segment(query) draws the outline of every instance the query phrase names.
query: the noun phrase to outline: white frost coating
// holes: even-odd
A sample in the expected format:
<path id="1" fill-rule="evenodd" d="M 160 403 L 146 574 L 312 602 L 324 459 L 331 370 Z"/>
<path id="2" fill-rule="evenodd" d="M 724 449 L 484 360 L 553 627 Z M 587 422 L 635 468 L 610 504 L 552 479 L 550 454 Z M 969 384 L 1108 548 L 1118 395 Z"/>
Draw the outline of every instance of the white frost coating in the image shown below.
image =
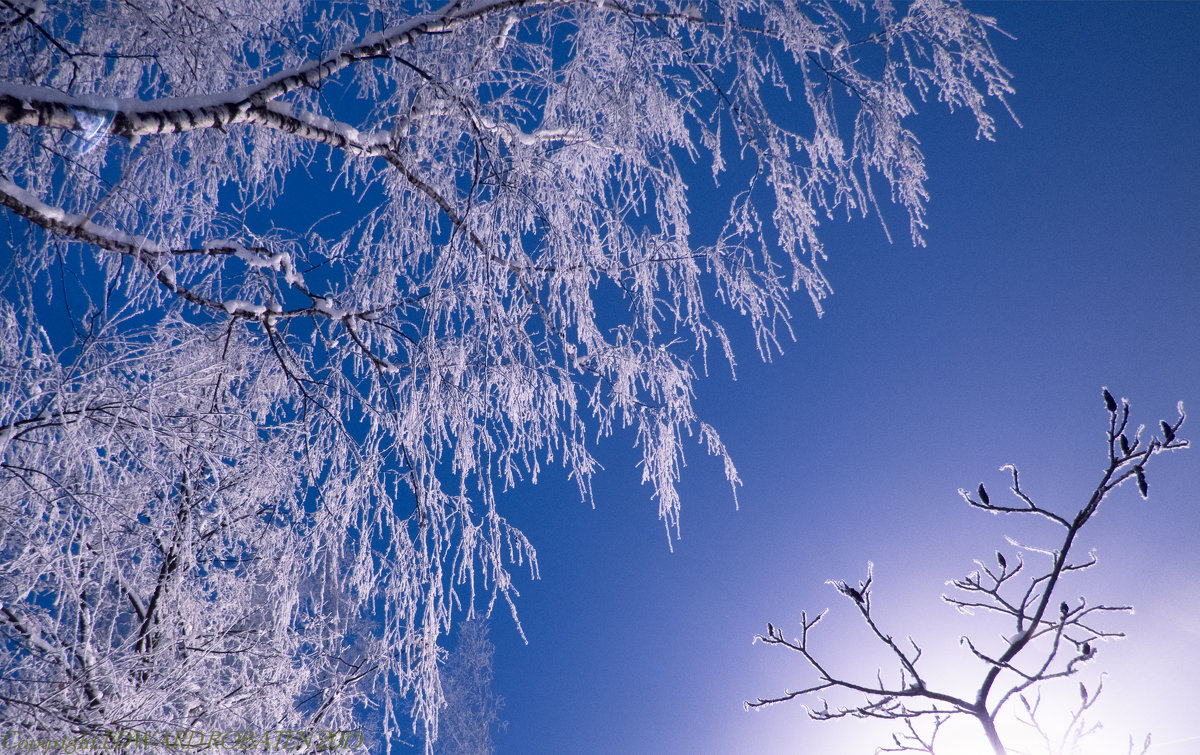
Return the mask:
<path id="1" fill-rule="evenodd" d="M 40 23 L 44 21 L 46 10 L 46 4 L 45 0 L 8 0 L 4 4 L 14 13 L 26 18 L 35 23 Z"/>
<path id="2" fill-rule="evenodd" d="M 0 428 L 31 416 L 50 402 L 66 421 L 9 436 L 1 448 L 0 506 L 15 554 L 1 552 L 0 600 L 31 621 L 63 662 L 74 663 L 62 643 L 84 645 L 106 703 L 96 707 L 79 677 L 63 690 L 30 681 L 67 678 L 15 633 L 0 645 L 1 691 L 46 726 L 155 728 L 202 700 L 221 704 L 191 710 L 195 727 L 302 728 L 318 699 L 328 728 L 361 729 L 358 713 L 378 702 L 389 742 L 406 738 L 411 720 L 433 727 L 442 701 L 438 649 L 462 609 L 513 600 L 521 572 L 538 570 L 533 546 L 504 518 L 502 491 L 561 466 L 586 498 L 598 466 L 590 451 L 599 437 L 628 432 L 669 536 L 677 534 L 683 454 L 697 440 L 736 486 L 737 472 L 717 434 L 697 417 L 694 386 L 713 352 L 735 361 L 727 328 L 747 329 L 768 357 L 788 335 L 789 307 L 801 289 L 818 305 L 827 294 L 820 220 L 894 197 L 920 238 L 926 197 L 922 145 L 908 128 L 915 105 L 942 102 L 971 111 L 984 138 L 994 131 L 987 105 L 1009 89 L 988 42 L 989 23 L 950 2 L 844 3 L 839 0 L 665 0 L 653 6 L 611 6 L 516 0 L 457 1 L 374 34 L 354 4 L 296 0 L 205 0 L 200 23 L 192 3 L 47 3 L 43 27 L 89 53 L 69 59 L 30 28 L 8 29 L 15 48 L 0 56 L 0 117 L 15 123 L 0 146 L 0 198 L 12 222 L 48 229 L 25 253 L 39 289 L 52 290 L 51 272 L 101 246 L 139 261 L 71 271 L 92 302 L 120 300 L 122 314 L 81 343 L 68 330 L 37 336 L 38 311 L 0 298 Z M 111 113 L 110 134 L 85 155 L 45 149 L 47 139 Z M 720 180 L 724 205 L 697 208 L 680 166 L 693 163 Z M 169 595 L 147 641 L 139 642 L 140 621 L 162 579 Z M 62 602 L 56 613 L 25 599 L 11 585 L 39 583 Z M 77 608 L 85 591 L 96 608 L 90 639 L 80 639 Z M 811 80 L 788 82 L 792 101 L 782 109 L 778 78 L 804 68 Z M 352 320 L 324 290 L 373 315 Z M 149 281 L 146 271 L 190 284 L 179 292 Z M 724 149 L 756 168 L 727 173 Z M 183 557 L 163 572 L 176 534 Z M 129 150 L 112 134 L 143 137 Z M 62 237 L 84 250 L 63 255 Z M 300 269 L 322 284 L 310 293 Z M 855 49 L 838 46 L 852 28 Z"/>
<path id="3" fill-rule="evenodd" d="M 253 268 L 273 267 L 270 257 L 262 255 L 255 251 L 244 248 L 239 246 L 235 248 L 234 254 L 239 259 L 243 260 L 249 266 Z"/>
<path id="4" fill-rule="evenodd" d="M 342 319 L 347 315 L 347 311 L 336 306 L 330 299 L 324 298 L 317 298 L 315 302 L 316 309 L 329 317 L 333 319 Z"/>
<path id="5" fill-rule="evenodd" d="M 235 256 L 244 262 L 250 269 L 269 270 L 283 272 L 285 280 L 289 286 L 304 287 L 305 283 L 304 277 L 294 266 L 291 254 L 287 252 L 278 252 L 271 254 L 263 254 L 230 241 L 211 241 L 205 243 L 204 248 L 210 250 L 214 249 L 233 248 Z"/>
<path id="6" fill-rule="evenodd" d="M 38 197 L 4 178 L 0 177 L 0 199 L 10 206 L 19 205 L 26 211 L 43 221 L 43 225 L 59 226 L 74 229 L 78 229 L 93 237 L 104 239 L 116 245 L 130 248 L 160 256 L 166 252 L 157 244 L 148 239 L 128 234 L 95 224 L 86 216 L 70 213 L 42 202 Z"/>
<path id="7" fill-rule="evenodd" d="M 576 129 L 567 127 L 551 128 L 540 128 L 531 133 L 526 133 L 510 123 L 497 123 L 492 119 L 479 114 L 475 119 L 481 129 L 498 135 L 509 143 L 516 143 L 529 147 L 536 146 L 548 141 L 560 141 L 575 142 L 587 140 L 586 134 Z"/>
<path id="8" fill-rule="evenodd" d="M 265 306 L 255 304 L 242 300 L 231 300 L 223 302 L 222 306 L 229 315 L 244 314 L 248 314 L 257 317 L 263 315 L 267 310 Z"/>
<path id="9" fill-rule="evenodd" d="M 284 265 L 284 269 L 285 279 L 288 284 L 292 286 L 302 287 L 306 286 L 304 276 L 288 260 Z"/>
<path id="10" fill-rule="evenodd" d="M 509 13 L 506 17 L 503 25 L 497 37 L 495 44 L 496 49 L 503 49 L 507 43 L 508 37 L 512 29 L 519 22 L 519 17 L 514 13 Z"/>
<path id="11" fill-rule="evenodd" d="M 237 246 L 235 256 L 245 262 L 249 267 L 257 269 L 268 269 L 278 271 L 291 269 L 291 258 L 288 252 L 279 252 L 268 255 L 264 255 L 256 251 Z"/>

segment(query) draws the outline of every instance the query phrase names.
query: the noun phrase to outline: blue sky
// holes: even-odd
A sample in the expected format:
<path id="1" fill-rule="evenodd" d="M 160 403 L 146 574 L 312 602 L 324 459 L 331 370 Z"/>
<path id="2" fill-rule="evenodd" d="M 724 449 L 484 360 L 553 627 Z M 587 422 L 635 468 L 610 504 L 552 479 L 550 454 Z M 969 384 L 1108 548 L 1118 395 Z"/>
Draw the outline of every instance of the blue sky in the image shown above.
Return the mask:
<path id="1" fill-rule="evenodd" d="M 497 691 L 506 698 L 507 731 L 497 739 L 500 753 L 870 753 L 884 735 L 861 722 L 813 723 L 795 703 L 748 714 L 741 701 L 804 685 L 814 678 L 799 659 L 750 641 L 770 620 L 792 634 L 802 610 L 833 609 L 817 635 L 830 659 L 871 666 L 849 606 L 824 582 L 834 578 L 857 579 L 875 562 L 875 603 L 890 632 L 914 635 L 949 678 L 968 661 L 956 638 L 982 626 L 939 603 L 945 580 L 965 574 L 1004 543 L 1005 533 L 1050 546 L 1056 533 L 968 510 L 955 491 L 985 481 L 996 499 L 1007 483 L 1001 464 L 1017 464 L 1028 493 L 1072 513 L 1095 485 L 1105 461 L 1102 385 L 1131 400 L 1136 423 L 1174 417 L 1176 400 L 1200 412 L 1200 84 L 1200 3 L 974 3 L 1017 39 L 997 39 L 998 50 L 1015 77 L 1014 107 L 1024 127 L 1002 121 L 997 143 L 976 142 L 970 116 L 929 110 L 918 123 L 931 178 L 928 248 L 910 248 L 902 222 L 892 223 L 898 244 L 888 246 L 876 222 L 830 223 L 824 230 L 831 258 L 825 269 L 836 291 L 820 320 L 796 298 L 796 340 L 772 365 L 757 364 L 746 332 L 736 382 L 718 367 L 700 389 L 700 409 L 723 434 L 745 482 L 736 511 L 718 463 L 694 449 L 683 482 L 682 539 L 671 552 L 625 436 L 603 443 L 595 510 L 579 502 L 574 487 L 551 476 L 508 497 L 508 515 L 538 546 L 542 580 L 520 584 L 525 646 L 506 614 L 493 619 Z M 1200 749 L 1200 726 L 1188 699 L 1200 675 L 1200 500 L 1200 450 L 1160 458 L 1149 470 L 1150 501 L 1121 490 L 1084 532 L 1101 563 L 1078 591 L 1095 601 L 1136 604 L 1137 614 L 1109 621 L 1130 639 L 1105 644 L 1081 678 L 1090 684 L 1109 671 L 1100 715 L 1112 735 L 1154 733 L 1156 755 L 1192 753 Z M 1198 439 L 1198 413 L 1182 434 Z"/>

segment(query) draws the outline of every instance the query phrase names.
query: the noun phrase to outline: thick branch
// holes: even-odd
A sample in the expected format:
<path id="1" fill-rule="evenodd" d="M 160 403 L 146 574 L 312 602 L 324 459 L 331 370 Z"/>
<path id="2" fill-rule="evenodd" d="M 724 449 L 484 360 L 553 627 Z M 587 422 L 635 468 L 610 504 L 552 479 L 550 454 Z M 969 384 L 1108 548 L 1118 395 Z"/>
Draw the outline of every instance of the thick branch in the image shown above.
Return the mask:
<path id="1" fill-rule="evenodd" d="M 0 124 L 29 125 L 85 131 L 88 118 L 112 118 L 108 133 L 128 138 L 137 136 L 222 127 L 252 120 L 251 111 L 294 91 L 315 86 L 355 63 L 376 58 L 425 34 L 447 31 L 465 22 L 514 8 L 542 5 L 562 0 L 503 0 L 479 3 L 465 8 L 462 0 L 454 0 L 443 7 L 380 33 L 369 34 L 353 44 L 296 68 L 279 73 L 256 84 L 198 97 L 168 98 L 146 101 L 125 99 L 108 101 L 95 97 L 76 97 L 47 88 L 0 82 Z"/>

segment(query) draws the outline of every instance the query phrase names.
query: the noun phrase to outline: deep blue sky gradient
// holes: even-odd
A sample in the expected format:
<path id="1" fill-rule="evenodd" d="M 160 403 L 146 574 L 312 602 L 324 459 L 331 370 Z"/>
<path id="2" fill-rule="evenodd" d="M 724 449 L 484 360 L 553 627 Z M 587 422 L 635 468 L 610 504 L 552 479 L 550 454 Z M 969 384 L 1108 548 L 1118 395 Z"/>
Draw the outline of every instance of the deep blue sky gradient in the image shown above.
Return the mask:
<path id="1" fill-rule="evenodd" d="M 1074 512 L 1097 482 L 1105 460 L 1102 384 L 1132 401 L 1135 420 L 1154 428 L 1182 400 L 1195 414 L 1182 434 L 1200 440 L 1200 3 L 1022 3 L 972 3 L 1017 38 L 996 40 L 1000 55 L 1015 75 L 1013 106 L 1024 127 L 1002 120 L 997 143 L 976 142 L 969 115 L 930 111 L 917 122 L 932 179 L 927 249 L 912 249 L 897 217 L 891 226 L 898 243 L 889 246 L 874 221 L 827 224 L 828 273 L 836 292 L 819 321 L 801 294 L 794 303 L 797 340 L 771 365 L 759 364 L 743 331 L 737 381 L 718 363 L 699 394 L 704 417 L 720 429 L 745 481 L 736 511 L 717 462 L 694 449 L 683 482 L 682 539 L 671 553 L 624 436 L 603 443 L 595 509 L 580 503 L 573 487 L 551 475 L 507 498 L 508 515 L 538 546 L 542 580 L 520 583 L 525 646 L 505 614 L 493 619 L 498 691 L 506 698 L 500 753 L 870 753 L 883 735 L 860 722 L 810 723 L 798 703 L 745 713 L 742 700 L 810 684 L 814 677 L 799 659 L 750 641 L 770 621 L 794 634 L 801 610 L 833 609 L 815 636 L 837 667 L 874 671 L 873 650 L 826 579 L 859 579 L 874 561 L 878 614 L 897 637 L 912 632 L 944 679 L 972 665 L 957 636 L 995 637 L 982 620 L 960 617 L 938 600 L 947 579 L 963 575 L 1012 535 L 1049 547 L 1055 532 L 968 510 L 955 491 L 985 481 L 997 499 L 1005 488 L 1004 462 L 1020 466 L 1026 490 L 1046 504 Z M 1104 646 L 1081 678 L 1091 685 L 1108 670 L 1101 717 L 1114 735 L 1155 733 L 1155 755 L 1200 753 L 1200 724 L 1191 695 L 1200 677 L 1200 450 L 1192 449 L 1152 463 L 1148 503 L 1129 490 L 1116 495 L 1084 534 L 1101 561 L 1082 591 L 1094 601 L 1135 603 L 1138 614 L 1109 621 L 1131 638 Z M 1077 687 L 1072 680 L 1061 687 L 1069 702 Z"/>

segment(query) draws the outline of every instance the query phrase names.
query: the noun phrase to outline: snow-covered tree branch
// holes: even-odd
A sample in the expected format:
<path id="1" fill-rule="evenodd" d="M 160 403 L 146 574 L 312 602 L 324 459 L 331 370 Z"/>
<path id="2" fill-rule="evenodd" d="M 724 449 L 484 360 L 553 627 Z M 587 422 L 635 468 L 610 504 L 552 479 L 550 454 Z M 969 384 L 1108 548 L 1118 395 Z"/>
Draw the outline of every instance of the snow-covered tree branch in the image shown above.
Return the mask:
<path id="1" fill-rule="evenodd" d="M 1188 442 L 1177 435 L 1186 417 L 1180 403 L 1176 420 L 1159 422 L 1160 434 L 1144 434 L 1145 427 L 1130 428 L 1130 406 L 1124 399 L 1119 404 L 1106 388 L 1102 392 L 1108 416 L 1107 462 L 1100 480 L 1075 513 L 1060 513 L 1039 503 L 1021 487 L 1019 471 L 1011 464 L 1001 468 L 1011 477 L 1012 504 L 993 500 L 982 482 L 974 492 L 958 491 L 970 506 L 993 514 L 1026 515 L 1050 521 L 1061 535 L 1050 548 L 1010 542 L 1018 550 L 1014 558 L 997 550 L 993 559 L 976 561 L 977 570 L 950 583 L 957 590 L 942 599 L 962 612 L 1000 617 L 1006 624 L 1001 641 L 960 638 L 965 650 L 982 665 L 970 684 L 973 692 L 965 696 L 949 692 L 944 680 L 934 681 L 919 666 L 924 651 L 910 635 L 901 643 L 881 627 L 872 611 L 872 568 L 856 587 L 842 580 L 830 583 L 855 606 L 874 639 L 882 644 L 895 663 L 895 673 L 887 677 L 882 670 L 872 679 L 858 680 L 837 672 L 832 661 L 815 647 L 810 632 L 825 614 L 801 617 L 799 637 L 791 638 L 772 622 L 756 640 L 796 652 L 816 674 L 817 680 L 807 687 L 747 703 L 751 709 L 818 695 L 821 704 L 808 712 L 816 721 L 850 717 L 900 721 L 906 729 L 879 751 L 938 753 L 938 734 L 951 716 L 970 717 L 980 724 L 981 738 L 996 755 L 1010 754 L 997 723 L 1020 701 L 1025 717 L 1020 721 L 1036 730 L 1050 753 L 1079 752 L 1078 744 L 1098 728 L 1084 718 L 1102 690 L 1079 684 L 1079 703 L 1065 727 L 1058 727 L 1057 742 L 1051 742 L 1053 729 L 1038 718 L 1043 683 L 1072 676 L 1096 658 L 1098 642 L 1125 636 L 1099 622 L 1108 614 L 1132 611 L 1131 606 L 1089 602 L 1085 597 L 1064 597 L 1063 578 L 1096 565 L 1095 555 L 1079 556 L 1079 536 L 1104 501 L 1125 482 L 1134 482 L 1143 499 L 1149 494 L 1145 468 L 1157 454 L 1188 448 Z M 862 703 L 831 707 L 824 695 L 841 689 L 864 699 Z M 1149 749 L 1149 737 L 1139 751 L 1142 755 Z M 1136 752 L 1131 738 L 1128 753 Z"/>
<path id="2" fill-rule="evenodd" d="M 695 414 L 692 389 L 714 346 L 733 367 L 732 328 L 745 324 L 768 359 L 789 332 L 790 296 L 803 289 L 818 310 L 829 291 L 819 224 L 849 214 L 885 216 L 880 199 L 898 204 L 919 243 L 926 204 L 924 157 L 906 121 L 926 99 L 969 111 L 986 139 L 1010 85 L 988 42 L 995 24 L 953 2 L 656 2 L 537 0 L 327 3 L 298 0 L 153 4 L 0 0 L 0 190 L 11 256 L 3 276 L 0 384 L 0 613 L 3 721 L 33 730 L 73 732 L 183 723 L 210 728 L 350 727 L 373 715 L 386 741 L 399 741 L 409 714 L 432 742 L 440 706 L 439 645 L 458 615 L 515 603 L 515 572 L 538 573 L 534 548 L 497 508 L 497 494 L 560 464 L 588 498 L 596 437 L 631 432 L 669 539 L 677 533 L 686 436 L 720 459 L 733 487 L 739 476 L 716 431 Z M 710 177 L 726 189 L 719 231 L 696 233 L 689 184 Z"/>

